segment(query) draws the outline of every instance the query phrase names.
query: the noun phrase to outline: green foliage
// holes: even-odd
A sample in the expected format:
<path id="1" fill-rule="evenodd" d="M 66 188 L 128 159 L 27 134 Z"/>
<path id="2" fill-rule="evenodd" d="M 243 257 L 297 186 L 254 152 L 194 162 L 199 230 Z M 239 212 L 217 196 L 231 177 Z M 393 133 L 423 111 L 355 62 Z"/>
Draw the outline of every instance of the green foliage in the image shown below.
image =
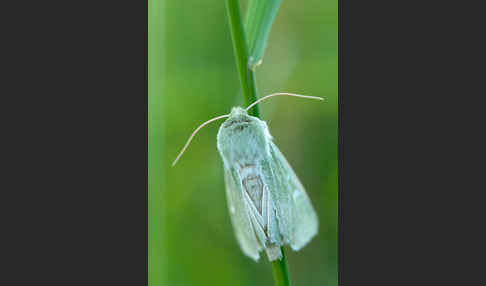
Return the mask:
<path id="1" fill-rule="evenodd" d="M 163 127 L 161 123 L 163 116 L 162 112 L 163 102 L 162 96 L 163 92 L 161 84 L 163 77 L 163 58 L 160 52 L 163 48 L 163 43 L 162 39 L 163 31 L 163 23 L 162 19 L 163 7 L 159 1 L 149 0 L 148 20 L 149 22 L 148 51 L 148 139 L 148 209 L 148 275 L 149 285 L 166 285 L 166 271 L 167 267 L 166 258 L 164 234 L 164 212 L 161 211 L 165 206 L 162 198 L 165 181 L 165 177 L 160 175 L 165 172 L 164 155 L 165 147 Z"/>
<path id="2" fill-rule="evenodd" d="M 249 61 L 248 63 L 251 69 L 255 69 L 256 67 L 262 60 L 268 37 L 273 22 L 283 0 L 249 0 L 244 24 L 249 52 Z"/>

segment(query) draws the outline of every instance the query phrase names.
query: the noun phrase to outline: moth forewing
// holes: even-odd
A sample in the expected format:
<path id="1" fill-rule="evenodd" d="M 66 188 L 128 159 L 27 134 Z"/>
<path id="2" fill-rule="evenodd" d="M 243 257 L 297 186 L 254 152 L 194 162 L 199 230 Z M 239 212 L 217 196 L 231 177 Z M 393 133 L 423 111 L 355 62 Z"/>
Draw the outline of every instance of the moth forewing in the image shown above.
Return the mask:
<path id="1" fill-rule="evenodd" d="M 274 191 L 281 195 L 277 197 L 282 201 L 278 204 L 285 207 L 278 208 L 280 217 L 284 217 L 283 221 L 289 223 L 289 243 L 293 250 L 299 250 L 309 242 L 318 232 L 318 222 L 317 215 L 305 190 L 302 184 L 288 162 L 275 144 L 271 141 L 270 147 L 272 158 L 269 165 L 274 172 L 281 175 L 274 178 L 281 182 L 277 185 L 281 188 Z"/>
<path id="2" fill-rule="evenodd" d="M 224 176 L 226 188 L 226 194 L 229 212 L 233 228 L 238 242 L 244 254 L 256 260 L 259 260 L 259 252 L 261 251 L 261 247 L 257 241 L 250 220 L 243 197 L 243 193 L 238 185 L 236 178 L 237 174 L 226 168 L 224 168 Z"/>

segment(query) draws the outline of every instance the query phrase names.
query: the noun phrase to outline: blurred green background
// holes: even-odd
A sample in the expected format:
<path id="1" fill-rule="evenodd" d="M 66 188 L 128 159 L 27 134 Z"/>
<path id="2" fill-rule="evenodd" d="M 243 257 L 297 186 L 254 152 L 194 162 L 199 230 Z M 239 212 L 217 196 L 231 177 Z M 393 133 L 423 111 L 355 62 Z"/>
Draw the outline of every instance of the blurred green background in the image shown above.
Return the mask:
<path id="1" fill-rule="evenodd" d="M 228 113 L 232 106 L 243 104 L 230 35 L 224 0 L 149 0 L 149 151 L 148 243 L 149 285 L 273 285 L 271 265 L 264 254 L 257 264 L 241 252 L 233 233 L 227 208 L 223 177 L 223 165 L 216 148 L 216 133 L 222 121 L 214 123 L 201 130 L 175 167 L 170 165 L 193 130 L 201 123 L 215 116 Z M 338 52 L 337 0 L 283 1 L 269 37 L 262 65 L 256 70 L 259 97 L 275 92 L 288 92 L 327 97 L 327 103 L 287 97 L 273 98 L 260 105 L 263 120 L 267 121 L 275 142 L 293 167 L 306 189 L 319 216 L 319 234 L 298 253 L 286 248 L 292 285 L 337 285 L 337 131 L 338 113 L 337 90 Z"/>

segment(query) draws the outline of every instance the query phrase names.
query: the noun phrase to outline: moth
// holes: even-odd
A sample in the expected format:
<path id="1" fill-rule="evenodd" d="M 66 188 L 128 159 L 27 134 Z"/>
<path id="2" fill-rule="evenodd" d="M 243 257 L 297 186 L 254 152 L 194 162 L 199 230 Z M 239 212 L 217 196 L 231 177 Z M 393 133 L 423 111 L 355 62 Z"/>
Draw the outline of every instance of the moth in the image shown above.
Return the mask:
<path id="1" fill-rule="evenodd" d="M 258 261 L 262 250 L 266 252 L 267 256 L 270 261 L 281 259 L 282 255 L 280 247 L 287 244 L 295 251 L 299 250 L 307 244 L 318 232 L 318 219 L 310 200 L 303 186 L 287 161 L 273 141 L 265 121 L 253 116 L 248 115 L 248 110 L 255 105 L 271 96 L 285 95 L 322 100 L 324 98 L 286 93 L 277 93 L 265 96 L 244 109 L 240 107 L 233 107 L 230 114 L 222 115 L 207 121 L 197 128 L 190 137 L 173 164 L 174 165 L 183 153 L 196 133 L 203 127 L 211 122 L 224 118 L 228 119 L 220 126 L 217 136 L 217 148 L 223 162 L 227 202 L 233 228 L 240 247 L 244 254 Z"/>

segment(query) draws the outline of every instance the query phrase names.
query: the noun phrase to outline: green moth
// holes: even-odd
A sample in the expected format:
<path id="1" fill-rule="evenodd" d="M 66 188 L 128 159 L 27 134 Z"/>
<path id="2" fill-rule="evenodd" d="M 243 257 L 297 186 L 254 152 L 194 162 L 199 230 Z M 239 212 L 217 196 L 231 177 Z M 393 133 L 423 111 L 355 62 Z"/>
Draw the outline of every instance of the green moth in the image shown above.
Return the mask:
<path id="1" fill-rule="evenodd" d="M 282 258 L 280 247 L 287 244 L 296 251 L 302 248 L 318 233 L 318 218 L 307 195 L 303 186 L 285 158 L 273 142 L 266 123 L 258 118 L 248 115 L 248 110 L 256 104 L 271 96 L 286 95 L 323 100 L 321 98 L 285 93 L 276 93 L 262 98 L 245 109 L 235 106 L 229 114 L 217 117 L 206 122 L 196 129 L 173 164 L 174 165 L 183 153 L 198 130 L 211 122 L 224 118 L 228 118 L 221 126 L 217 135 L 217 148 L 223 161 L 227 201 L 232 224 L 238 242 L 244 254 L 258 261 L 261 251 L 265 250 L 270 262 Z"/>

